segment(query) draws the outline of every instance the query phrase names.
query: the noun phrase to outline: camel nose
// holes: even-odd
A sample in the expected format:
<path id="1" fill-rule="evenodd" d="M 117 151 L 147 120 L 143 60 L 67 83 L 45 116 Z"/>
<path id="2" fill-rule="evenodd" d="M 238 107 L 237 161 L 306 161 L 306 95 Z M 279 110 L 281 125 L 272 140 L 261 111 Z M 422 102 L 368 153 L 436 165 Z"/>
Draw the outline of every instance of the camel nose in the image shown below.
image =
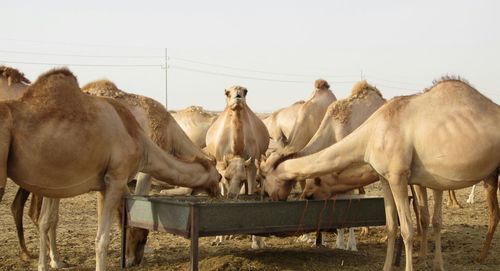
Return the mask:
<path id="1" fill-rule="evenodd" d="M 241 98 L 241 96 L 242 95 L 238 94 L 237 93 L 236 98 Z"/>

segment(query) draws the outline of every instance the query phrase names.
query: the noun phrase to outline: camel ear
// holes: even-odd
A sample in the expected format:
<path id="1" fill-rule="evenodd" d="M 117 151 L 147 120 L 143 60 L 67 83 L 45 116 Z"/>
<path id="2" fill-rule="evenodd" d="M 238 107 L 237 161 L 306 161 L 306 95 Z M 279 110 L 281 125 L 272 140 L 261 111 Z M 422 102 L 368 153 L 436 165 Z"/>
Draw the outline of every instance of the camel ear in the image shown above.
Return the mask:
<path id="1" fill-rule="evenodd" d="M 226 89 L 224 89 L 225 96 L 228 97 L 229 97 L 229 91 Z"/>
<path id="2" fill-rule="evenodd" d="M 251 156 L 249 159 L 244 162 L 245 167 L 247 167 L 251 164 L 252 160 Z"/>
<path id="3" fill-rule="evenodd" d="M 248 91 L 245 87 L 244 92 L 244 97 L 246 97 Z"/>
<path id="4" fill-rule="evenodd" d="M 23 82 L 27 84 L 31 84 L 31 81 L 24 77 L 20 80 Z"/>

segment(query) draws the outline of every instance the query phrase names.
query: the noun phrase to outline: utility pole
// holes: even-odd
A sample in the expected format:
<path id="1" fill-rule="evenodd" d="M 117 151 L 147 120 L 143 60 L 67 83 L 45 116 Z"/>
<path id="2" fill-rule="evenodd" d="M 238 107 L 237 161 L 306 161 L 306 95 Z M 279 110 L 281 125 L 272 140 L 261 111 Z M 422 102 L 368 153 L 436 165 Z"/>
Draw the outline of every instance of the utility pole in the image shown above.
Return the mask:
<path id="1" fill-rule="evenodd" d="M 167 48 L 165 48 L 165 106 L 167 109 L 168 111 L 168 82 L 167 77 L 168 79 L 168 61 Z"/>
<path id="2" fill-rule="evenodd" d="M 364 78 L 363 69 L 361 69 L 361 74 L 360 72 L 361 80 L 361 81 L 365 79 Z"/>

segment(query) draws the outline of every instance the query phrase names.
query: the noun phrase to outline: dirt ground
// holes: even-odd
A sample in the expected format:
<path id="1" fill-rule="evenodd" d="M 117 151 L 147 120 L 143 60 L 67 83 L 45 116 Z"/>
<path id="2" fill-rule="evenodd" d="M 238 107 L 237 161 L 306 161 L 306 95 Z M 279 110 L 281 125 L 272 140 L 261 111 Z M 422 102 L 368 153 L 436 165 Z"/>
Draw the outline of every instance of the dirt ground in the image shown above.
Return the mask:
<path id="1" fill-rule="evenodd" d="M 210 245 L 213 237 L 200 238 L 200 270 L 382 270 L 387 245 L 381 240 L 385 233 L 385 227 L 371 227 L 368 236 L 358 240 L 358 252 L 334 249 L 336 235 L 327 234 L 327 248 L 312 248 L 310 244 L 295 242 L 295 237 L 282 238 L 272 237 L 266 239 L 267 248 L 260 250 L 251 250 L 249 237 L 228 241 L 223 245 L 215 247 Z M 500 233 L 496 232 L 492 249 L 485 263 L 479 264 L 475 262 L 483 243 L 487 227 L 487 209 L 483 189 L 481 185 L 476 192 L 476 204 L 465 204 L 470 188 L 457 191 L 457 196 L 464 208 L 460 209 L 443 208 L 444 222 L 442 233 L 443 254 L 446 270 L 500 270 L 500 261 L 498 257 L 500 250 Z M 83 196 L 61 200 L 61 214 L 57 237 L 61 255 L 72 266 L 66 270 L 94 270 L 95 266 L 94 240 L 96 232 L 96 207 L 95 192 Z M 145 263 L 129 270 L 187 270 L 189 262 L 189 240 L 169 234 L 154 232 L 149 237 Z M 0 270 L 33 270 L 37 269 L 36 260 L 24 262 L 18 257 L 19 249 L 14 225 L 9 207 L 18 187 L 10 181 L 0 209 L 0 223 L 1 227 L 0 238 Z M 118 270 L 120 237 L 118 227 L 112 229 L 112 239 L 108 255 L 107 270 Z M 27 244 L 34 255 L 38 252 L 38 234 L 30 220 L 26 216 L 25 223 Z M 431 251 L 425 262 L 415 259 L 414 266 L 416 270 L 429 270 L 432 266 L 433 241 L 428 243 Z M 369 194 L 381 195 L 381 191 L 378 183 L 366 188 Z M 414 248 L 417 252 L 419 245 L 416 241 Z M 402 266 L 395 270 L 404 270 Z"/>

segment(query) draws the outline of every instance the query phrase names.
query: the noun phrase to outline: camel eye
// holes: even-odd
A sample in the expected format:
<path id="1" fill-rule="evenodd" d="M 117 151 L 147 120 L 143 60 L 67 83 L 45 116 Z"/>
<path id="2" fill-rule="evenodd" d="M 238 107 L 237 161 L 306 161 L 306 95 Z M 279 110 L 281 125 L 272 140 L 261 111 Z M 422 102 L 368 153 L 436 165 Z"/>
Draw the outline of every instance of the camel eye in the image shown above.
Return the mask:
<path id="1" fill-rule="evenodd" d="M 314 184 L 319 187 L 320 185 L 321 187 L 321 179 L 318 177 L 317 176 L 314 180 Z"/>

